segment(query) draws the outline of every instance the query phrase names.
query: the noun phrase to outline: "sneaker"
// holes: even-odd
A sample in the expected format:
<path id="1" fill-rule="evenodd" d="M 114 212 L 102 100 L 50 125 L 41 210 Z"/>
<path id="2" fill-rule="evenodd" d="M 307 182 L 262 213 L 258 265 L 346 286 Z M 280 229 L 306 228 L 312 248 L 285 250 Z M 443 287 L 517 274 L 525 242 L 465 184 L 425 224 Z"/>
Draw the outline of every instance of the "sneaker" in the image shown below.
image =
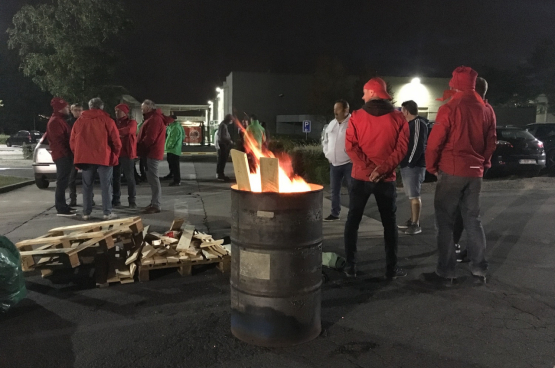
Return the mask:
<path id="1" fill-rule="evenodd" d="M 432 273 L 424 273 L 421 275 L 424 281 L 427 283 L 437 287 L 450 287 L 458 284 L 458 282 L 457 278 L 447 278 L 440 276 L 435 272 L 430 272 Z"/>
<path id="2" fill-rule="evenodd" d="M 111 220 L 116 219 L 119 217 L 116 214 L 112 213 L 108 214 L 110 215 L 104 215 L 103 218 L 105 220 Z"/>
<path id="3" fill-rule="evenodd" d="M 417 224 L 415 223 L 411 223 L 411 224 L 407 229 L 405 232 L 405 234 L 410 235 L 415 235 L 421 233 L 422 231 L 421 227 Z"/>
<path id="4" fill-rule="evenodd" d="M 405 277 L 407 276 L 407 272 L 400 268 L 397 268 L 396 270 L 391 273 L 386 273 L 385 278 L 388 280 L 394 280 L 398 278 L 399 277 Z"/>
<path id="5" fill-rule="evenodd" d="M 58 212 L 57 211 L 57 216 L 64 217 L 69 217 L 76 216 L 76 213 L 73 211 L 69 209 L 66 209 L 66 210 Z"/>
<path id="6" fill-rule="evenodd" d="M 159 213 L 162 211 L 159 208 L 151 206 L 143 211 L 143 214 L 152 214 Z"/>
<path id="7" fill-rule="evenodd" d="M 401 224 L 399 224 L 396 226 L 400 229 L 405 229 L 409 228 L 412 224 L 412 222 L 410 218 L 409 221 L 408 219 L 405 223 Z"/>
<path id="8" fill-rule="evenodd" d="M 83 215 L 82 218 L 82 220 L 87 221 L 89 221 L 91 217 L 90 215 Z"/>
<path id="9" fill-rule="evenodd" d="M 130 202 L 129 204 L 129 208 L 132 209 L 136 209 L 137 207 L 136 203 L 134 202 Z"/>
<path id="10" fill-rule="evenodd" d="M 173 183 L 169 183 L 169 186 L 181 186 L 181 183 L 171 182 Z"/>
<path id="11" fill-rule="evenodd" d="M 332 221 L 336 221 L 340 220 L 340 218 L 336 216 L 334 216 L 330 214 L 328 217 L 324 218 L 323 222 L 324 221 L 328 222 Z"/>
<path id="12" fill-rule="evenodd" d="M 357 274 L 356 266 L 354 265 L 347 265 L 344 270 L 345 275 L 349 278 L 356 278 L 356 272 Z"/>

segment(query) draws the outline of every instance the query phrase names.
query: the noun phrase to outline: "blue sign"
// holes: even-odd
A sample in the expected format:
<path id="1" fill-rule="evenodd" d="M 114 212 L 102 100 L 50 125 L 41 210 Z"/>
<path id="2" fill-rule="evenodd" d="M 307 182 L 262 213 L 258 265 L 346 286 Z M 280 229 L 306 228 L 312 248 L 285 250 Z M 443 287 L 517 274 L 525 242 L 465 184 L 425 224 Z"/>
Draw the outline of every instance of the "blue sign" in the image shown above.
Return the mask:
<path id="1" fill-rule="evenodd" d="M 311 122 L 310 120 L 307 120 L 303 121 L 303 132 L 306 133 L 310 133 L 311 131 Z"/>

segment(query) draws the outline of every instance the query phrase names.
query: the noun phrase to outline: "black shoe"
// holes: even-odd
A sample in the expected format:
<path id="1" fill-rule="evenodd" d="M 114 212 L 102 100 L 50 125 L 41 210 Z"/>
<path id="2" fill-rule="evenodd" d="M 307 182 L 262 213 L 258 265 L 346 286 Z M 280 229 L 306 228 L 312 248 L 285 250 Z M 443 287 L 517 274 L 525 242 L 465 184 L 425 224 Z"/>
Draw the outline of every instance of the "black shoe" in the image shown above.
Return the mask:
<path id="1" fill-rule="evenodd" d="M 336 216 L 334 216 L 330 214 L 329 216 L 323 219 L 323 221 L 329 222 L 332 221 L 336 221 L 340 220 L 340 218 Z"/>
<path id="2" fill-rule="evenodd" d="M 407 276 L 407 272 L 400 268 L 398 268 L 395 271 L 391 272 L 387 272 L 385 276 L 385 279 L 390 280 L 394 280 L 398 278 L 399 277 L 405 277 Z"/>
<path id="3" fill-rule="evenodd" d="M 137 207 L 136 203 L 134 202 L 130 202 L 129 204 L 129 208 L 132 209 L 136 209 Z"/>
<path id="4" fill-rule="evenodd" d="M 173 183 L 169 183 L 169 186 L 180 186 L 181 184 L 182 183 L 171 182 Z"/>
<path id="5" fill-rule="evenodd" d="M 396 226 L 400 229 L 408 229 L 412 224 L 412 223 L 411 219 L 410 219 L 405 222 L 401 224 L 399 224 Z"/>
<path id="6" fill-rule="evenodd" d="M 64 217 L 71 217 L 76 216 L 76 214 L 75 212 L 70 210 L 71 209 L 65 209 L 67 210 L 57 212 L 57 216 Z"/>
<path id="7" fill-rule="evenodd" d="M 344 270 L 345 275 L 349 278 L 356 278 L 357 271 L 355 265 L 347 265 Z"/>
<path id="8" fill-rule="evenodd" d="M 450 287 L 458 284 L 458 282 L 457 278 L 447 278 L 440 276 L 435 272 L 430 272 L 432 273 L 424 273 L 421 275 L 423 279 L 425 282 L 437 287 Z"/>

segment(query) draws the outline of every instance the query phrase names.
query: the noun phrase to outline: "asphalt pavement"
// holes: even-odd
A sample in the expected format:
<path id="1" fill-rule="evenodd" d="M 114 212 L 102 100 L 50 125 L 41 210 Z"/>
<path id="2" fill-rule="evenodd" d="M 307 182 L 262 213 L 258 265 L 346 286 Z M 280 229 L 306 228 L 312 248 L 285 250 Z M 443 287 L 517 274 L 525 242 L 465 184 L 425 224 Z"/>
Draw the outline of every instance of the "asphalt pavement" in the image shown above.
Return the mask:
<path id="1" fill-rule="evenodd" d="M 466 264 L 459 265 L 460 286 L 446 289 L 431 287 L 420 280 L 420 273 L 433 271 L 437 258 L 433 213 L 433 183 L 425 185 L 423 196 L 422 233 L 415 236 L 399 235 L 400 266 L 408 271 L 408 277 L 391 282 L 381 281 L 385 266 L 381 225 L 373 197 L 369 201 L 360 234 L 360 276 L 355 280 L 347 280 L 337 271 L 324 269 L 330 280 L 322 288 L 322 334 L 317 339 L 299 346 L 280 349 L 261 348 L 241 342 L 230 334 L 229 277 L 210 267 L 195 270 L 193 276 L 181 277 L 175 272 L 160 270 L 149 282 L 117 285 L 97 290 L 87 268 L 43 278 L 32 273 L 27 276 L 28 297 L 0 320 L 0 367 L 388 367 L 554 367 L 555 363 L 555 236 L 553 224 L 555 201 L 554 177 L 527 179 L 486 181 L 482 196 L 483 222 L 487 237 L 491 276 L 487 285 L 474 283 Z M 215 159 L 193 157 L 181 163 L 183 182 L 182 187 L 163 187 L 163 213 L 143 216 L 144 223 L 156 229 L 167 229 L 173 218 L 185 216 L 189 222 L 217 237 L 230 235 L 230 201 L 229 184 L 215 181 Z M 32 186 L 0 195 L 0 231 L 14 242 L 42 235 L 50 228 L 78 223 L 78 219 L 58 218 L 53 207 L 54 185 L 44 191 Z M 343 253 L 342 233 L 347 210 L 343 208 L 340 222 L 324 223 L 324 251 Z M 398 191 L 398 222 L 408 219 L 409 207 L 406 197 Z M 147 185 L 140 185 L 137 199 L 139 206 L 147 206 L 150 191 Z M 133 216 L 139 211 L 117 209 L 119 216 Z M 330 210 L 330 200 L 325 198 L 324 211 Z M 100 219 L 101 211 L 97 206 L 93 215 Z M 228 163 L 226 173 L 232 177 L 232 166 Z M 163 164 L 162 176 L 167 172 L 167 165 Z M 342 199 L 344 206 L 348 200 L 346 193 Z"/>

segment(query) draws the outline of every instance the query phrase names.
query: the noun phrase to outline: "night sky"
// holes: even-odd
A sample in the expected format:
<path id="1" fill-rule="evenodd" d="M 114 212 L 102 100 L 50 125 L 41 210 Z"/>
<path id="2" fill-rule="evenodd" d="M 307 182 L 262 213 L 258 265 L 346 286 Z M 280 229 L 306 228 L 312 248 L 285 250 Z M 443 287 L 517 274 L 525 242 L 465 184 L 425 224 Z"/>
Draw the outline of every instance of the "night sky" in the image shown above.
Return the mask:
<path id="1" fill-rule="evenodd" d="M 150 98 L 159 103 L 204 103 L 215 94 L 214 90 L 232 70 L 303 73 L 312 72 L 320 55 L 338 57 L 351 73 L 357 73 L 369 67 L 376 69 L 382 75 L 449 77 L 452 70 L 459 65 L 483 65 L 512 68 L 526 61 L 538 41 L 546 37 L 555 38 L 555 1 L 540 0 L 526 1 L 467 0 L 463 1 L 430 0 L 412 1 L 321 1 L 203 0 L 175 1 L 165 0 L 124 0 L 130 15 L 135 21 L 135 28 L 121 45 L 122 67 L 115 83 L 125 85 L 137 99 Z M 42 1 L 0 0 L 0 29 L 7 29 L 15 12 L 25 3 L 38 3 Z M 0 42 L 6 42 L 6 35 L 1 32 Z"/>

